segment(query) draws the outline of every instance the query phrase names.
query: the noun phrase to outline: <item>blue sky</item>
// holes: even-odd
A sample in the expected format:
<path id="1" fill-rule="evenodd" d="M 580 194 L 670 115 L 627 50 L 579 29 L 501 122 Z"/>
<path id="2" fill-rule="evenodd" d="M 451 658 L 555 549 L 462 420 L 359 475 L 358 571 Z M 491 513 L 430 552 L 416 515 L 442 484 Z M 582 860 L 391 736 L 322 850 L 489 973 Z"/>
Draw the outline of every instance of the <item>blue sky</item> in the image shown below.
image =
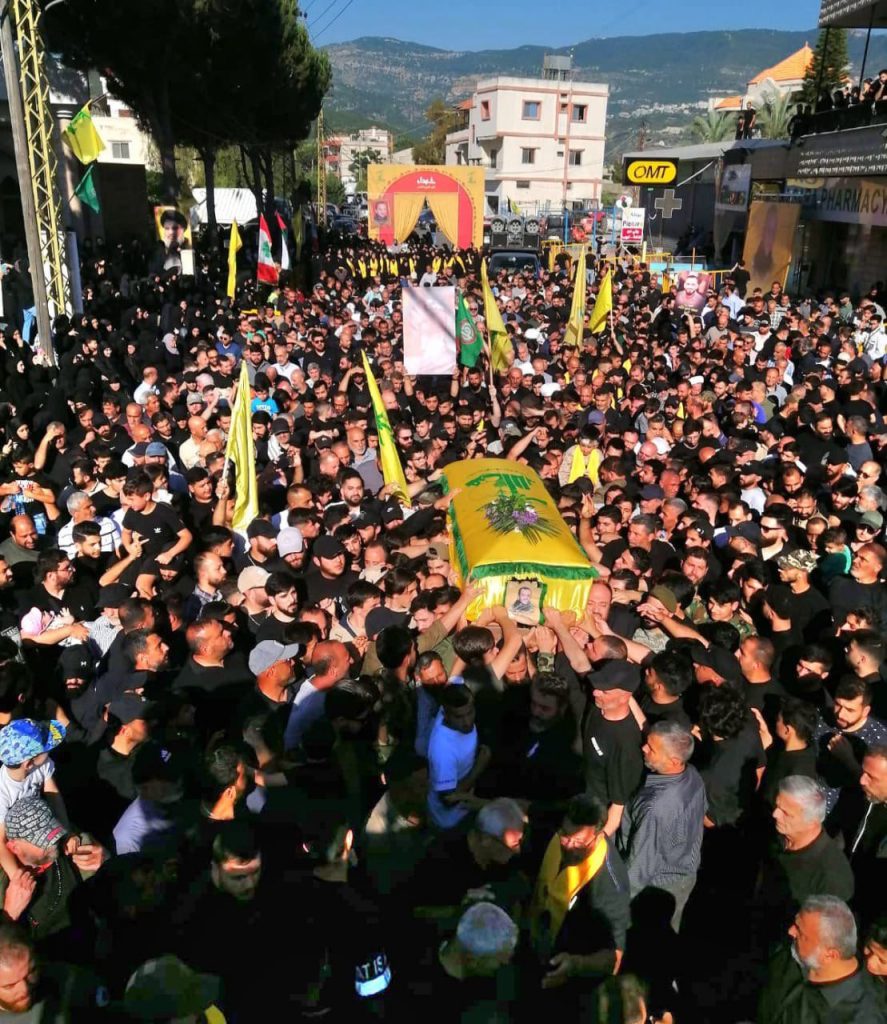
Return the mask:
<path id="1" fill-rule="evenodd" d="M 738 29 L 742 28 L 805 29 L 815 26 L 819 7 L 817 0 L 784 0 L 776 5 L 770 0 L 747 0 L 742 4 L 716 4 L 706 0 L 685 0 L 680 4 L 666 4 L 659 0 L 628 0 L 604 5 L 599 1 L 586 4 L 579 0 L 452 0 L 441 4 L 403 0 L 385 0 L 384 4 L 367 0 L 301 0 L 312 38 L 320 45 L 345 41 L 367 35 L 388 36 L 438 47 L 465 50 L 510 48 L 526 44 L 564 46 L 592 37 L 646 34 L 677 30 Z M 675 24 L 674 14 L 680 11 L 680 25 Z"/>

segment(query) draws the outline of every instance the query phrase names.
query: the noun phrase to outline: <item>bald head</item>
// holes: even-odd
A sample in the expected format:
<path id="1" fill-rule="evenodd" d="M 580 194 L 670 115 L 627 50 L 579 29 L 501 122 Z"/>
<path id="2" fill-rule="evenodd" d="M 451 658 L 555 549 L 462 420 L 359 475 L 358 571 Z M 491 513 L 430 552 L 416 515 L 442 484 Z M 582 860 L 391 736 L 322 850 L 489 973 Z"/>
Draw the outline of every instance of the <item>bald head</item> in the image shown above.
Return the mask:
<path id="1" fill-rule="evenodd" d="M 34 550 L 37 545 L 38 535 L 32 518 L 28 515 L 18 515 L 13 517 L 10 523 L 11 534 L 16 544 L 23 548 L 30 550 Z"/>
<path id="2" fill-rule="evenodd" d="M 350 657 L 346 647 L 341 641 L 319 641 L 314 648 L 311 657 L 311 664 L 316 674 L 312 681 L 315 688 L 320 689 L 331 687 L 347 676 L 350 668 Z"/>
<path id="3" fill-rule="evenodd" d="M 187 423 L 189 432 L 194 439 L 201 440 L 206 436 L 207 430 L 206 422 L 202 417 L 196 416 L 190 416 Z"/>

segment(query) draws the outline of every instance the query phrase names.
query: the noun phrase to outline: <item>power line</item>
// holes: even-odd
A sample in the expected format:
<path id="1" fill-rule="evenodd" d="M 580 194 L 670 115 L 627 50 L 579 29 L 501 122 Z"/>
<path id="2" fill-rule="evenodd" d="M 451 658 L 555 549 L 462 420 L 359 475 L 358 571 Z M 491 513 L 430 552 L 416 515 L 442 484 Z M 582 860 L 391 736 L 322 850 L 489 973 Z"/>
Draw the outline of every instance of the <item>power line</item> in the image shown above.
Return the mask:
<path id="1" fill-rule="evenodd" d="M 354 0 L 349 0 L 346 4 L 324 28 L 320 29 L 318 35 L 320 35 L 329 30 L 332 26 L 345 12 L 354 2 Z M 315 36 L 315 41 L 316 43 L 317 36 Z"/>
<path id="2" fill-rule="evenodd" d="M 320 15 L 316 16 L 307 26 L 310 32 L 312 24 L 316 25 L 318 21 L 322 20 L 325 16 L 340 0 L 332 0 L 323 10 Z"/>

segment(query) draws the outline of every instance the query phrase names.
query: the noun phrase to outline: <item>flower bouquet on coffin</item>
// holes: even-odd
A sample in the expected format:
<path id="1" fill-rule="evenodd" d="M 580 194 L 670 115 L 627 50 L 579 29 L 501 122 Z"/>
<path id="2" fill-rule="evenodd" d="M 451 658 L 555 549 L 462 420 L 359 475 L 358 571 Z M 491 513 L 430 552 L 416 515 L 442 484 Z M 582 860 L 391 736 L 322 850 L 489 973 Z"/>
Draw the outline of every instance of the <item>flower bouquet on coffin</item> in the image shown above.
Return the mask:
<path id="1" fill-rule="evenodd" d="M 518 494 L 500 492 L 495 499 L 484 506 L 484 516 L 490 527 L 499 534 L 520 533 L 529 543 L 538 544 L 543 538 L 557 535 L 557 529 L 535 506 L 537 500 Z"/>

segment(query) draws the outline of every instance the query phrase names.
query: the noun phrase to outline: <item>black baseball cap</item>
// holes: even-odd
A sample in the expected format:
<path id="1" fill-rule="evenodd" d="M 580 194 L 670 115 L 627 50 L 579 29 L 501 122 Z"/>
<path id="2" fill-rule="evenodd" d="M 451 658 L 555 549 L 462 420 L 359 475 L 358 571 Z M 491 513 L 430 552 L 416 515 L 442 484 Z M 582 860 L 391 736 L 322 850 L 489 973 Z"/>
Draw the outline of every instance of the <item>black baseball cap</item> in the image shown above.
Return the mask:
<path id="1" fill-rule="evenodd" d="M 607 691 L 615 689 L 633 692 L 637 689 L 640 683 L 640 671 L 638 667 L 627 662 L 614 660 L 609 660 L 598 670 L 591 673 L 589 677 L 589 683 L 592 690 L 598 690 Z"/>

